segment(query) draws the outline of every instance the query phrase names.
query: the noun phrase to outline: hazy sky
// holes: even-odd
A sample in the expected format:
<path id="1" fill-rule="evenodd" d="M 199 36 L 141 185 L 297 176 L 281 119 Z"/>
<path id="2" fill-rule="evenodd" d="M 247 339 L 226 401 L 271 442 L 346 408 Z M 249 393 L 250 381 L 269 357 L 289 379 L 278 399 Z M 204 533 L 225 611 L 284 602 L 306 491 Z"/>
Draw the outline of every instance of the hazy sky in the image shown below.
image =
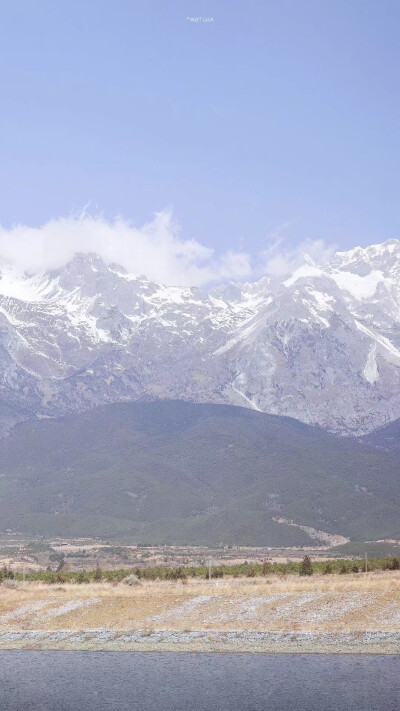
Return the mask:
<path id="1" fill-rule="evenodd" d="M 152 221 L 156 212 L 171 210 L 180 230 L 168 238 L 205 251 L 195 259 L 226 261 L 240 261 L 238 276 L 246 275 L 245 259 L 264 260 L 266 247 L 279 235 L 284 250 L 315 239 L 322 249 L 334 243 L 343 249 L 400 236 L 400 3 L 396 0 L 229 0 L 180 2 L 176 0 L 2 0 L 0 30 L 0 156 L 0 223 L 8 230 L 15 222 L 35 227 L 86 208 L 109 219 L 122 216 L 138 228 Z"/>

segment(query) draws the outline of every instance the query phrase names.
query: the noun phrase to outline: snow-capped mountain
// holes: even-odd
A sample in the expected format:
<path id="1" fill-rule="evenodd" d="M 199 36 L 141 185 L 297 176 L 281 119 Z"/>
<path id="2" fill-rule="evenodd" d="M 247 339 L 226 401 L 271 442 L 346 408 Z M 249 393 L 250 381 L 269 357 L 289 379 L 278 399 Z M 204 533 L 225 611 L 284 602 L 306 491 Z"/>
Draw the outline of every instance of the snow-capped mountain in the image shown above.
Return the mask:
<path id="1" fill-rule="evenodd" d="M 0 274 L 0 427 L 3 431 L 22 419 L 33 417 L 52 417 L 109 402 L 164 398 L 240 405 L 273 414 L 286 415 L 344 434 L 363 434 L 400 417 L 400 241 L 391 240 L 383 244 L 336 254 L 328 264 L 322 266 L 307 260 L 283 281 L 267 277 L 253 283 L 224 285 L 207 292 L 198 289 L 158 285 L 126 272 L 120 265 L 106 264 L 95 254 L 79 254 L 61 270 L 33 276 L 21 275 L 4 265 Z"/>

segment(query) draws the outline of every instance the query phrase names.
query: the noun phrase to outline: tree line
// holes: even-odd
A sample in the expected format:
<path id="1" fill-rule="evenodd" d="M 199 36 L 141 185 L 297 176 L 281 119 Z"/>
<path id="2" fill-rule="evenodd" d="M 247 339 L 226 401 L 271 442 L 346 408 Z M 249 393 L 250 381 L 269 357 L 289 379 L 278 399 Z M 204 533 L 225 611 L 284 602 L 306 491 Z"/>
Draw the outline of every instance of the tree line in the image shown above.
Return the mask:
<path id="1" fill-rule="evenodd" d="M 38 581 L 51 584 L 62 583 L 75 583 L 79 584 L 102 581 L 119 582 L 128 576 L 133 574 L 140 580 L 179 580 L 184 581 L 190 578 L 201 578 L 206 579 L 210 576 L 208 566 L 182 566 L 172 567 L 156 566 L 145 568 L 124 568 L 113 570 L 102 570 L 99 564 L 92 570 L 71 571 L 59 570 L 45 570 L 25 575 L 27 581 Z M 267 561 L 260 563 L 250 563 L 246 562 L 241 564 L 211 566 L 211 579 L 217 579 L 227 576 L 236 578 L 241 577 L 253 578 L 274 575 L 281 576 L 292 575 L 309 576 L 315 574 L 321 574 L 325 575 L 338 574 L 344 575 L 365 572 L 365 560 L 361 559 L 350 560 L 342 559 L 323 561 L 313 560 L 306 554 L 301 562 L 290 561 L 286 563 L 279 563 Z M 368 571 L 381 570 L 400 570 L 400 560 L 396 557 L 385 558 L 372 558 L 368 560 Z M 22 575 L 4 567 L 0 572 L 0 581 L 9 578 L 22 579 Z"/>

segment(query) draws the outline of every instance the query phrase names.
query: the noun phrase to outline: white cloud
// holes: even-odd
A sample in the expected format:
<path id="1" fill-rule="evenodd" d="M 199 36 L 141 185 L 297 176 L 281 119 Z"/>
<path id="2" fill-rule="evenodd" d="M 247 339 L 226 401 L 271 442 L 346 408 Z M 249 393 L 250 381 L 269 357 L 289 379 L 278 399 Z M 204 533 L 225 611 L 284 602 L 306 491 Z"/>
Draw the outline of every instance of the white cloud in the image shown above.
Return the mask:
<path id="1" fill-rule="evenodd" d="M 170 212 L 165 211 L 156 214 L 153 221 L 138 229 L 124 219 L 109 220 L 84 214 L 79 217 L 62 218 L 50 221 L 40 227 L 16 226 L 8 230 L 0 228 L 0 260 L 12 263 L 20 269 L 32 273 L 58 268 L 66 264 L 76 252 L 95 252 L 101 255 L 106 262 L 116 262 L 122 264 L 130 273 L 145 274 L 148 278 L 157 282 L 181 285 L 199 285 L 232 279 L 243 279 L 251 276 L 251 262 L 249 254 L 231 251 L 217 257 L 214 251 L 195 240 L 183 240 Z"/>
<path id="2" fill-rule="evenodd" d="M 295 246 L 285 246 L 281 235 L 276 235 L 267 249 L 263 251 L 262 255 L 263 265 L 263 271 L 268 274 L 279 279 L 284 277 L 292 273 L 302 264 L 306 261 L 310 261 L 316 264 L 321 265 L 326 264 L 336 251 L 336 246 L 327 243 L 323 240 L 304 240 Z"/>
<path id="3" fill-rule="evenodd" d="M 155 214 L 153 221 L 139 228 L 124 219 L 107 220 L 102 217 L 85 214 L 52 220 L 39 227 L 18 225 L 8 229 L 0 228 L 0 262 L 12 263 L 19 269 L 32 274 L 62 267 L 78 252 L 94 252 L 100 254 L 107 263 L 114 262 L 121 264 L 132 274 L 144 274 L 149 279 L 159 283 L 200 286 L 232 280 L 241 281 L 255 279 L 267 273 L 279 279 L 293 272 L 305 259 L 305 254 L 318 264 L 326 262 L 334 251 L 334 247 L 326 244 L 323 240 L 305 240 L 295 247 L 286 247 L 282 234 L 289 225 L 283 225 L 269 235 L 269 246 L 254 259 L 244 251 L 229 251 L 217 256 L 214 250 L 195 240 L 184 240 L 170 210 Z"/>

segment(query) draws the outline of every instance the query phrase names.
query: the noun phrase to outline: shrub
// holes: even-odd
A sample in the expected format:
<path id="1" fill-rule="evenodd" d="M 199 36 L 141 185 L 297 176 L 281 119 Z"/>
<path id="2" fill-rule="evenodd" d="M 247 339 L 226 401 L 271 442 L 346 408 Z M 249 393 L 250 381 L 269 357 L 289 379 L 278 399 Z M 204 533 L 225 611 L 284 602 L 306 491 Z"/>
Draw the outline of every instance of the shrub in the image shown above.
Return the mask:
<path id="1" fill-rule="evenodd" d="M 399 570 L 400 568 L 400 562 L 398 558 L 396 557 L 394 557 L 391 564 L 391 569 L 394 570 Z"/>
<path id="2" fill-rule="evenodd" d="M 222 578 L 224 574 L 222 568 L 215 568 L 212 570 L 211 577 L 215 579 Z"/>
<path id="3" fill-rule="evenodd" d="M 122 582 L 130 586 L 140 585 L 140 579 L 134 574 L 130 574 L 122 580 Z"/>
<path id="4" fill-rule="evenodd" d="M 331 574 L 333 573 L 333 566 L 331 562 L 332 561 L 327 561 L 324 567 L 323 572 L 324 575 Z"/>
<path id="5" fill-rule="evenodd" d="M 186 575 L 182 567 L 176 567 L 178 568 L 174 568 L 167 574 L 166 578 L 169 580 L 181 580 L 186 579 Z"/>

